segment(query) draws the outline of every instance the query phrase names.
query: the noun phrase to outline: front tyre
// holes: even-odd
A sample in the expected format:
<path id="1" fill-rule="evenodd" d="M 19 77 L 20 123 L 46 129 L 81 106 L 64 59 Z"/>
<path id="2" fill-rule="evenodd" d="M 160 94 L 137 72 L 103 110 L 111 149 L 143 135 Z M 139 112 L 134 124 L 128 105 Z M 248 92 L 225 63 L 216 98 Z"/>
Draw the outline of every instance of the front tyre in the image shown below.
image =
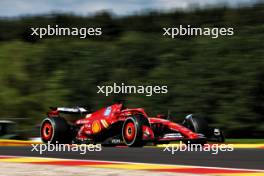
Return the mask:
<path id="1" fill-rule="evenodd" d="M 142 138 L 143 136 L 143 125 L 149 126 L 148 120 L 143 116 L 141 115 L 136 115 L 134 116 L 128 117 L 125 121 L 122 128 L 122 137 L 125 144 L 130 147 L 140 147 L 144 146 L 145 143 Z"/>
<path id="2" fill-rule="evenodd" d="M 42 122 L 40 132 L 41 138 L 44 143 L 48 143 L 49 142 L 54 144 L 56 143 L 69 144 L 72 142 L 73 138 L 73 134 L 71 128 L 71 127 L 64 118 L 60 117 L 56 117 L 52 118 L 45 118 Z"/>
<path id="3" fill-rule="evenodd" d="M 208 124 L 205 120 L 204 118 L 196 117 L 191 116 L 191 117 L 185 120 L 183 124 L 184 126 L 188 128 L 194 132 L 204 134 L 206 136 L 208 133 L 208 128 L 209 130 Z"/>
<path id="4" fill-rule="evenodd" d="M 187 127 L 187 128 L 196 133 L 202 134 L 206 137 L 208 136 L 208 128 L 209 130 L 208 124 L 205 120 L 204 118 L 189 116 L 190 117 L 184 120 L 183 126 Z M 196 144 L 200 144 L 202 146 L 207 143 L 207 139 L 205 138 L 204 138 L 199 139 L 190 141 L 182 141 L 187 145 Z"/>

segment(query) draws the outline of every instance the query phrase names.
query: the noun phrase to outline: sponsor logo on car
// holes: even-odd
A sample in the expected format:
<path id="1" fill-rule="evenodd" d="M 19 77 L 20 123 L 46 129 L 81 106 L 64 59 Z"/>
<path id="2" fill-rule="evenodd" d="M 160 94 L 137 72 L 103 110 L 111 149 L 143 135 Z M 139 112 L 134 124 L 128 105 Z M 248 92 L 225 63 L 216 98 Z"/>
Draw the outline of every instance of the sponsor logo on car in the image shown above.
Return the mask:
<path id="1" fill-rule="evenodd" d="M 104 116 L 109 116 L 111 112 L 111 106 L 110 106 L 108 107 L 107 107 L 104 113 Z"/>
<path id="2" fill-rule="evenodd" d="M 101 125 L 99 121 L 97 120 L 93 122 L 92 125 L 92 132 L 95 134 L 100 132 L 101 130 Z"/>

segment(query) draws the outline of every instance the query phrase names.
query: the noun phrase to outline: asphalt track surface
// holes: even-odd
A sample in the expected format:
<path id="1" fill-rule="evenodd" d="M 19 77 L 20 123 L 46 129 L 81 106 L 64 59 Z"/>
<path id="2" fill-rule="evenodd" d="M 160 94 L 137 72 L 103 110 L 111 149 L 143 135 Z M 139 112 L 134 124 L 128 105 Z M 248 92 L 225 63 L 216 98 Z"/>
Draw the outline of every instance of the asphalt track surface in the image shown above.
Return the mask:
<path id="1" fill-rule="evenodd" d="M 41 155 L 37 151 L 31 152 L 32 147 L 0 147 L 0 155 L 23 156 L 45 157 L 60 158 L 70 159 L 93 160 L 116 161 L 128 162 L 147 163 L 167 164 L 180 165 L 202 166 L 213 167 L 223 167 L 234 168 L 253 169 L 264 170 L 264 149 L 235 149 L 231 152 L 220 152 L 216 155 L 211 154 L 207 152 L 175 152 L 173 156 L 171 152 L 164 152 L 162 148 L 125 148 L 103 147 L 101 152 L 88 152 L 85 154 L 81 155 L 80 152 L 46 152 Z"/>

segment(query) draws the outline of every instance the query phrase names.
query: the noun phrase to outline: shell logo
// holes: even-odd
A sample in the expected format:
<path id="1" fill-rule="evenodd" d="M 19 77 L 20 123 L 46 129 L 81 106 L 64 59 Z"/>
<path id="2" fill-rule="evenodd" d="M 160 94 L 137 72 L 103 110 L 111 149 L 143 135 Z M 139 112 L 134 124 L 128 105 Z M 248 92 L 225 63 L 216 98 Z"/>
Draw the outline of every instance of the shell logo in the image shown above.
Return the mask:
<path id="1" fill-rule="evenodd" d="M 92 125 L 92 132 L 95 134 L 101 131 L 101 126 L 99 121 L 97 120 L 93 122 Z"/>

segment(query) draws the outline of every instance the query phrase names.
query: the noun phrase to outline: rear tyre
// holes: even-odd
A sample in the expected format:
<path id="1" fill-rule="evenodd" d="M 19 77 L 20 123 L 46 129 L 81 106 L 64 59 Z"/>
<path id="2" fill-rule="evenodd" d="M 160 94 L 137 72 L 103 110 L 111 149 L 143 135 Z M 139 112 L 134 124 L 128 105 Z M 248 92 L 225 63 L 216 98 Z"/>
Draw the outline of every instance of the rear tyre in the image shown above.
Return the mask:
<path id="1" fill-rule="evenodd" d="M 146 142 L 142 140 L 143 134 L 143 125 L 149 126 L 149 123 L 147 119 L 141 115 L 136 115 L 134 116 L 128 117 L 125 121 L 122 128 L 122 137 L 125 144 L 130 147 L 140 147 L 144 146 Z"/>
<path id="2" fill-rule="evenodd" d="M 72 142 L 74 134 L 71 127 L 64 118 L 60 117 L 55 117 L 57 118 L 45 118 L 42 122 L 40 132 L 41 138 L 44 143 L 48 143 L 49 142 L 54 144 L 56 143 L 69 144 Z"/>

